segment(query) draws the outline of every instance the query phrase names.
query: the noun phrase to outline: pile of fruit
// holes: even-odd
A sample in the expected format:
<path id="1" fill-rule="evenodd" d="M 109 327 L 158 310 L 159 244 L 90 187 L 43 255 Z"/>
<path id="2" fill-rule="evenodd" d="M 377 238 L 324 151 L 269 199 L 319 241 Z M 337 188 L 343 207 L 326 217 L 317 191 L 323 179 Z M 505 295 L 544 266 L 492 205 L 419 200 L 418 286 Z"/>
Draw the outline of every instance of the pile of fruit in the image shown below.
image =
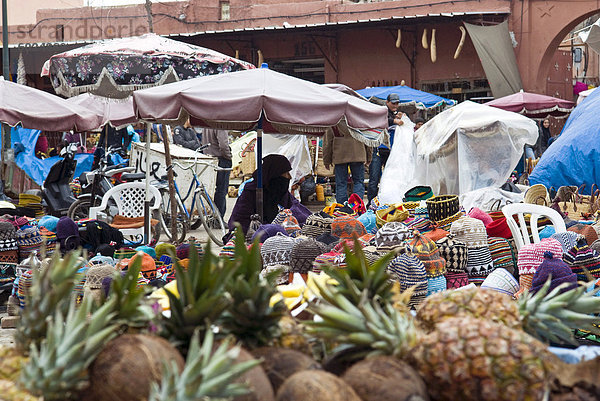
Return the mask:
<path id="1" fill-rule="evenodd" d="M 574 343 L 574 329 L 597 330 L 600 299 L 585 284 L 572 291 L 548 290 L 549 284 L 533 296 L 525 293 L 518 301 L 491 290 L 473 289 L 445 291 L 428 297 L 414 314 L 408 307 L 412 289 L 402 292 L 385 271 L 391 255 L 369 264 L 358 245 L 353 252 L 346 250 L 347 269 L 325 269 L 329 279 L 315 281 L 318 295 L 298 319 L 293 318 L 273 283 L 278 272 L 263 275 L 258 246 L 246 247 L 241 233 L 237 233 L 234 260 L 218 258 L 208 248 L 200 260 L 193 251 L 187 271 L 176 264 L 177 294 L 167 291 L 171 312 L 164 315 L 156 302 L 137 283 L 140 267 L 136 263 L 124 274 L 113 277 L 108 295 L 98 298 L 85 296 L 79 301 L 72 296 L 77 277 L 78 255 L 55 256 L 49 267 L 36 273 L 15 336 L 16 347 L 0 349 L 0 398 L 7 401 L 48 400 L 114 401 L 123 400 L 180 401 L 188 400 L 285 401 L 333 400 L 356 401 L 415 400 L 594 400 L 600 398 L 600 361 L 595 360 L 567 366 L 548 350 L 548 343 Z"/>

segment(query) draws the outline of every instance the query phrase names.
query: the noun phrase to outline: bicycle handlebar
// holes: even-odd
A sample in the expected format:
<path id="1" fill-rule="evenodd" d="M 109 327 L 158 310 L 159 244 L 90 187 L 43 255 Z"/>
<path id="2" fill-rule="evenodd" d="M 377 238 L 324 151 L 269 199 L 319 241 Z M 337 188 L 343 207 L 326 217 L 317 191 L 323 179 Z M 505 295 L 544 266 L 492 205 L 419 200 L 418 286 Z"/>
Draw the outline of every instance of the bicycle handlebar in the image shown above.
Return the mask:
<path id="1" fill-rule="evenodd" d="M 167 167 L 167 171 L 173 168 L 173 164 L 177 166 L 183 170 L 192 170 L 195 166 L 195 164 L 198 164 L 204 165 L 212 168 L 216 171 L 230 171 L 233 169 L 231 168 L 224 168 L 212 165 L 211 163 L 207 162 L 198 162 L 198 161 L 194 164 L 191 164 L 187 166 L 184 166 L 178 162 L 172 162 L 172 165 Z"/>

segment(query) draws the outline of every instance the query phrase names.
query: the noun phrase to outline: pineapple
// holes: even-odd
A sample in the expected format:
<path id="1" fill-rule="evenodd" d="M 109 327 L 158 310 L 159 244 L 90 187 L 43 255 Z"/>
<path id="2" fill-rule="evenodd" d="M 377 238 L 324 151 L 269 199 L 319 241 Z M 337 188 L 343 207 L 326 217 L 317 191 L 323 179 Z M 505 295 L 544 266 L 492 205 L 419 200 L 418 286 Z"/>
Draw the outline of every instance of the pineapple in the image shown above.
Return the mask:
<path id="1" fill-rule="evenodd" d="M 224 334 L 233 334 L 248 348 L 254 348 L 271 344 L 274 338 L 278 338 L 281 333 L 279 323 L 281 318 L 288 313 L 287 307 L 282 300 L 277 301 L 274 305 L 270 306 L 270 300 L 277 292 L 273 283 L 278 271 L 264 277 L 260 275 L 262 267 L 260 252 L 258 245 L 252 246 L 249 251 L 246 247 L 241 229 L 237 230 L 235 244 L 235 251 L 236 257 L 235 261 L 226 261 L 236 266 L 234 277 L 227 283 L 226 288 L 231 297 L 232 301 L 217 323 L 223 330 Z"/>
<path id="2" fill-rule="evenodd" d="M 0 380 L 4 380 L 13 381 L 17 379 L 19 375 L 22 368 L 23 364 L 27 362 L 27 358 L 18 352 L 15 348 L 2 346 L 0 349 Z"/>
<path id="3" fill-rule="evenodd" d="M 236 396 L 248 394 L 248 390 L 245 385 L 232 382 L 239 376 L 260 363 L 257 359 L 235 364 L 234 362 L 240 351 L 239 347 L 231 348 L 228 340 L 223 341 L 214 352 L 214 336 L 211 330 L 206 330 L 203 344 L 199 345 L 199 334 L 200 330 L 196 330 L 192 338 L 184 370 L 180 372 L 175 362 L 165 364 L 161 384 L 153 383 L 149 401 L 179 401 L 208 399 L 217 401 L 230 399 Z"/>
<path id="4" fill-rule="evenodd" d="M 424 378 L 432 398 L 442 400 L 542 400 L 549 392 L 556 381 L 561 382 L 566 377 L 579 377 L 572 371 L 578 368 L 565 365 L 547 349 L 546 345 L 521 329 L 528 325 L 508 325 L 467 315 L 446 319 L 430 327 L 429 332 L 421 331 L 410 314 L 399 311 L 389 302 L 376 295 L 372 298 L 366 288 L 362 290 L 359 302 L 351 302 L 342 291 L 328 284 L 317 283 L 322 299 L 309 305 L 309 311 L 318 316 L 319 320 L 306 322 L 308 333 L 326 340 L 338 342 L 339 347 L 333 352 L 351 354 L 354 358 L 377 355 L 391 355 L 409 362 Z M 547 285 L 537 298 L 528 296 L 525 303 L 538 306 L 537 315 L 530 315 L 529 319 L 537 320 L 537 328 L 545 324 L 554 335 L 563 338 L 564 333 L 553 317 L 548 317 L 541 313 L 568 305 L 576 313 L 584 313 L 583 307 L 594 306 L 595 301 L 585 301 L 581 305 L 564 301 L 570 297 L 554 292 L 547 294 Z M 358 292 L 358 285 L 346 279 L 352 293 Z M 563 300 L 549 307 L 551 298 Z M 588 322 L 592 318 L 577 316 L 578 320 Z M 444 304 L 440 303 L 440 308 L 445 311 Z"/>
<path id="5" fill-rule="evenodd" d="M 7 380 L 0 379 L 0 399 L 3 401 L 40 401 L 41 399 L 30 394 L 18 388 L 15 382 Z"/>
<path id="6" fill-rule="evenodd" d="M 53 321 L 49 321 L 45 335 L 45 339 L 39 344 L 32 342 L 30 348 L 30 358 L 23 368 L 20 379 L 20 385 L 29 392 L 37 396 L 43 396 L 45 401 L 77 399 L 79 391 L 83 390 L 88 384 L 86 370 L 107 342 L 116 335 L 116 326 L 109 324 L 114 315 L 110 312 L 114 307 L 109 301 L 92 314 L 92 300 L 84 299 L 78 310 L 75 303 L 71 303 L 65 317 L 60 309 L 55 312 Z"/>
<path id="7" fill-rule="evenodd" d="M 48 323 L 52 315 L 58 310 L 64 314 L 67 311 L 77 272 L 81 265 L 81 261 L 79 252 L 69 253 L 63 260 L 57 252 L 48 267 L 41 270 L 34 269 L 32 284 L 27 297 L 25 309 L 21 313 L 21 317 L 14 336 L 17 349 L 22 353 L 28 353 L 31 344 L 38 345 L 47 332 Z"/>
<path id="8" fill-rule="evenodd" d="M 137 285 L 141 267 L 142 258 L 136 258 L 124 275 L 116 274 L 113 278 L 109 295 L 114 313 L 113 322 L 126 329 L 142 329 L 148 327 L 155 314 L 147 298 L 145 297 L 146 289 Z"/>
<path id="9" fill-rule="evenodd" d="M 231 303 L 231 297 L 226 291 L 226 286 L 235 271 L 235 266 L 217 258 L 210 250 L 210 244 L 208 242 L 203 258 L 199 260 L 197 251 L 193 245 L 190 250 L 190 262 L 186 271 L 177 262 L 175 265 L 178 296 L 165 289 L 167 295 L 169 299 L 171 313 L 170 317 L 163 319 L 161 335 L 178 347 L 185 355 L 191 339 L 196 328 L 201 327 L 205 332 L 211 328 L 205 325 L 207 321 L 215 322 Z"/>
<path id="10" fill-rule="evenodd" d="M 426 299 L 417 310 L 417 318 L 420 324 L 425 330 L 430 331 L 440 322 L 449 317 L 471 316 L 501 323 L 511 328 L 523 330 L 542 341 L 563 342 L 576 343 L 573 334 L 573 329 L 584 329 L 597 333 L 598 329 L 592 325 L 598 322 L 598 317 L 593 315 L 600 313 L 600 297 L 596 296 L 596 291 L 587 292 L 594 284 L 593 282 L 560 294 L 561 286 L 548 293 L 549 281 L 534 295 L 527 293 L 522 296 L 515 302 L 508 296 L 492 290 L 476 289 L 456 290 L 446 291 L 434 294 Z"/>

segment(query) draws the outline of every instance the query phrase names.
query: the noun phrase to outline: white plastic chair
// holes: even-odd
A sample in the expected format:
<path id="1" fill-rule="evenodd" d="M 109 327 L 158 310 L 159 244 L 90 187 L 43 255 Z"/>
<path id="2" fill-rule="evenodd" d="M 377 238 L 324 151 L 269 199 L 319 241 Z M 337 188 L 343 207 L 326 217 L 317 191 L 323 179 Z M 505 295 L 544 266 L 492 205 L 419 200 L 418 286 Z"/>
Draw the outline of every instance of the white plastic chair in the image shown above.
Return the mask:
<path id="1" fill-rule="evenodd" d="M 112 188 L 105 193 L 99 206 L 90 208 L 89 215 L 91 219 L 102 219 L 109 215 L 105 212 L 109 207 L 109 202 L 114 203 L 117 207 L 117 214 L 127 217 L 139 217 L 144 216 L 144 207 L 146 186 L 145 182 L 130 182 L 117 185 Z M 153 186 L 149 186 L 151 203 L 150 209 L 151 217 L 153 211 L 159 209 L 161 204 L 161 195 L 157 188 Z M 129 235 L 133 236 L 144 235 L 144 227 L 139 228 L 129 228 L 119 229 L 125 236 Z"/>
<path id="2" fill-rule="evenodd" d="M 531 234 L 535 243 L 540 242 L 538 230 L 538 220 L 546 216 L 552 223 L 557 233 L 567 231 L 565 223 L 563 219 L 558 212 L 548 207 L 540 205 L 521 203 L 516 203 L 512 204 L 508 204 L 501 209 L 505 217 L 514 239 L 517 251 L 525 244 L 531 244 L 530 236 L 524 214 L 531 214 L 530 220 Z M 518 215 L 518 222 L 514 219 L 514 215 Z"/>

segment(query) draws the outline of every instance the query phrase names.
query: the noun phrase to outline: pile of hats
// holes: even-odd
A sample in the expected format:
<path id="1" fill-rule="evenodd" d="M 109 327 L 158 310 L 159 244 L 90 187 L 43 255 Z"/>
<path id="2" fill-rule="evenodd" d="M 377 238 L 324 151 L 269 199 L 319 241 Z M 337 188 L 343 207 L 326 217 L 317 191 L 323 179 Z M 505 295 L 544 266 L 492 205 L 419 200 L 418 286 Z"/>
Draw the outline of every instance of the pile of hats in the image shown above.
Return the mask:
<path id="1" fill-rule="evenodd" d="M 32 210 L 36 218 L 40 218 L 44 216 L 44 210 L 42 204 L 42 200 L 39 196 L 31 194 L 20 194 L 19 199 L 18 206 Z"/>

